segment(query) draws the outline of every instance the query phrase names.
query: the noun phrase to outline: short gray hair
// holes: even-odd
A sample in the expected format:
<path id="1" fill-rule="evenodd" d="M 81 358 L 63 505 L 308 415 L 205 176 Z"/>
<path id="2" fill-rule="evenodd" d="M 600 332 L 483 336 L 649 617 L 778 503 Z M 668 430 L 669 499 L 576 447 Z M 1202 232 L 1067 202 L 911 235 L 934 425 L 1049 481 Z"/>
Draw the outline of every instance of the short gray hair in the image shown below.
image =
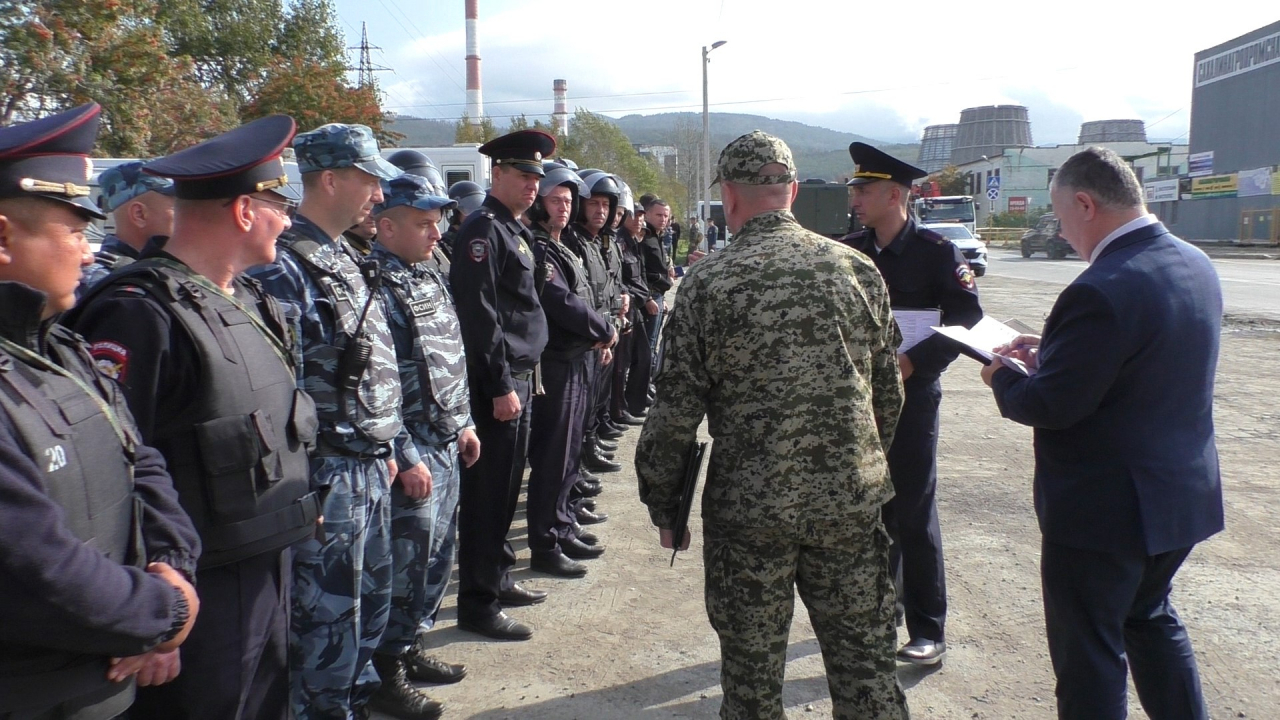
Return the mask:
<path id="1" fill-rule="evenodd" d="M 1116 209 L 1138 208 L 1144 205 L 1143 189 L 1129 164 L 1115 152 L 1107 148 L 1094 146 L 1086 149 L 1070 157 L 1054 175 L 1052 186 L 1091 194 L 1100 206 Z"/>

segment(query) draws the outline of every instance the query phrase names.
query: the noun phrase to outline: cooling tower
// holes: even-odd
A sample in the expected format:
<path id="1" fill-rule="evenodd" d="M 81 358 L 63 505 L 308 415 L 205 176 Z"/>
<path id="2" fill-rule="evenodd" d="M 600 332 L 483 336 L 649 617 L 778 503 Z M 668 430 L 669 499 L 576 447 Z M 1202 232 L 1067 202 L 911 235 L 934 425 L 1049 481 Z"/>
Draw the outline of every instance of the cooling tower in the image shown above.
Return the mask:
<path id="1" fill-rule="evenodd" d="M 1078 144 L 1085 145 L 1113 142 L 1147 142 L 1144 122 L 1139 119 L 1115 119 L 1085 122 L 1081 126 L 1078 140 Z"/>
<path id="2" fill-rule="evenodd" d="M 989 157 L 1000 155 L 1005 148 L 1033 146 L 1027 107 L 1011 105 L 997 105 L 963 109 L 954 141 L 950 160 L 951 164 L 960 165 L 981 159 L 985 155 Z"/>
<path id="3" fill-rule="evenodd" d="M 928 126 L 924 128 L 917 162 L 917 166 L 929 173 L 933 173 L 941 170 L 949 164 L 956 135 L 959 126 L 954 124 Z"/>

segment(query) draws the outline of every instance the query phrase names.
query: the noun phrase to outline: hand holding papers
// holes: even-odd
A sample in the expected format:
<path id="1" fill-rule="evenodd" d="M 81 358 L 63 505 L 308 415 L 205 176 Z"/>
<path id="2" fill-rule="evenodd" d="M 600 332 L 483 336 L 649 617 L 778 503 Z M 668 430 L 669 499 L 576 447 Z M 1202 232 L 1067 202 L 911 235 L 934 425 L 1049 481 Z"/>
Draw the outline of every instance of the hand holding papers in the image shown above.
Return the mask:
<path id="1" fill-rule="evenodd" d="M 896 351 L 903 353 L 910 349 L 929 336 L 933 334 L 934 326 L 941 325 L 941 314 L 939 309 L 916 309 L 892 308 L 892 314 L 898 325 L 904 339 Z"/>
<path id="2" fill-rule="evenodd" d="M 1012 343 L 1023 334 L 1017 330 L 989 316 L 984 316 L 972 329 L 961 326 L 935 326 L 931 330 L 959 343 L 970 351 L 965 353 L 979 358 L 989 364 L 997 359 L 1007 367 L 1027 376 L 1035 375 L 1036 369 L 1015 358 L 993 353 L 993 349 Z"/>

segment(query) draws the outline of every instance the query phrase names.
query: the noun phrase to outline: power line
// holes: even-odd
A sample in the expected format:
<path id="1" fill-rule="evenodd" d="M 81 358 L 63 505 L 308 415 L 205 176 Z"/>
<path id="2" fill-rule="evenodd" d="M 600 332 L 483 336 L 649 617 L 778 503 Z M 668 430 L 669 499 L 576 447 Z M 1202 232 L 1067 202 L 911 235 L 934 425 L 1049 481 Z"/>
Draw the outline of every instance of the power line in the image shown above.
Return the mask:
<path id="1" fill-rule="evenodd" d="M 574 100 L 599 99 L 633 97 L 678 94 L 690 94 L 688 90 L 678 90 L 674 91 L 662 91 L 583 96 L 575 96 Z M 494 101 L 486 100 L 485 104 L 489 105 L 545 102 L 547 97 Z M 468 105 L 464 102 L 459 103 L 443 103 L 439 105 L 446 107 Z"/>
<path id="2" fill-rule="evenodd" d="M 366 24 L 362 22 L 361 31 L 361 44 L 356 47 L 351 47 L 347 50 L 359 50 L 358 73 L 358 86 L 363 89 L 375 85 L 374 72 L 387 71 L 391 69 L 380 65 L 376 66 L 372 63 L 370 51 L 374 49 L 381 51 L 381 48 L 369 45 Z"/>
<path id="3" fill-rule="evenodd" d="M 461 91 L 466 92 L 458 80 L 456 70 L 452 71 L 452 76 L 446 68 L 448 64 L 442 65 L 436 59 L 437 55 L 430 46 L 430 42 L 425 35 L 394 1 L 390 0 L 408 26 L 406 30 L 412 30 L 419 40 L 423 41 L 427 56 L 438 69 L 447 76 L 450 81 Z M 388 5 L 386 0 L 378 0 L 395 22 L 395 13 L 392 9 L 392 5 Z"/>

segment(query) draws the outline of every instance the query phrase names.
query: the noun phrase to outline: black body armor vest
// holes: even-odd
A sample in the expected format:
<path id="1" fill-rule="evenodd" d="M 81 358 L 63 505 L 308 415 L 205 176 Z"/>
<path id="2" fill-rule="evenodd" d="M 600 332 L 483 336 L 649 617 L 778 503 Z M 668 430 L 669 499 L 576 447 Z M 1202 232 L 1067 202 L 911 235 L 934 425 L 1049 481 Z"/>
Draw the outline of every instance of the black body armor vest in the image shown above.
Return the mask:
<path id="1" fill-rule="evenodd" d="M 202 540 L 201 569 L 232 563 L 266 552 L 280 550 L 314 534 L 319 508 L 319 497 L 310 490 L 308 450 L 314 442 L 318 424 L 312 399 L 296 387 L 296 377 L 264 333 L 273 329 L 285 358 L 289 356 L 283 340 L 283 319 L 278 308 L 251 278 L 237 280 L 254 295 L 265 327 L 259 329 L 245 311 L 221 293 L 203 287 L 184 272 L 144 258 L 93 289 L 91 297 L 122 284 L 137 285 L 162 304 L 195 345 L 200 364 L 200 391 L 181 416 L 157 425 L 151 444 L 165 457 L 183 508 L 188 512 Z"/>

